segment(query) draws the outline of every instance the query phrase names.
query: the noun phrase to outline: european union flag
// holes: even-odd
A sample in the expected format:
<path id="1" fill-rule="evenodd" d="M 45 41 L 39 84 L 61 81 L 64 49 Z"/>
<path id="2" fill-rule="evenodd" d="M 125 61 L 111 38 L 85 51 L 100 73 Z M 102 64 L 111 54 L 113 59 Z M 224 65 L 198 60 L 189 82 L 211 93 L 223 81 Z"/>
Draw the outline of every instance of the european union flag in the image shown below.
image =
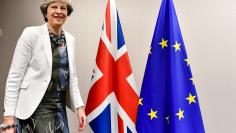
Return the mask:
<path id="1" fill-rule="evenodd" d="M 161 6 L 151 45 L 147 63 L 140 95 L 136 126 L 138 133 L 205 133 L 199 105 L 197 94 L 195 89 L 193 77 L 191 73 L 189 60 L 187 56 L 176 14 L 172 0 L 163 0 Z"/>

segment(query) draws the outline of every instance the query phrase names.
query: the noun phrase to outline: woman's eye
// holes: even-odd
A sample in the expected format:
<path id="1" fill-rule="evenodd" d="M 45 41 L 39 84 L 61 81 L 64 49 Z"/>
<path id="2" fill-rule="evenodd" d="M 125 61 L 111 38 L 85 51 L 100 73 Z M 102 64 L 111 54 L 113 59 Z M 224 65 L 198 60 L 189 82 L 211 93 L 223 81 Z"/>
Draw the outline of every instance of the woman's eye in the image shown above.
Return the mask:
<path id="1" fill-rule="evenodd" d="M 61 7 L 62 10 L 65 10 L 67 8 L 65 7 Z"/>
<path id="2" fill-rule="evenodd" d="M 57 6 L 52 6 L 51 8 L 55 9 L 59 8 Z"/>

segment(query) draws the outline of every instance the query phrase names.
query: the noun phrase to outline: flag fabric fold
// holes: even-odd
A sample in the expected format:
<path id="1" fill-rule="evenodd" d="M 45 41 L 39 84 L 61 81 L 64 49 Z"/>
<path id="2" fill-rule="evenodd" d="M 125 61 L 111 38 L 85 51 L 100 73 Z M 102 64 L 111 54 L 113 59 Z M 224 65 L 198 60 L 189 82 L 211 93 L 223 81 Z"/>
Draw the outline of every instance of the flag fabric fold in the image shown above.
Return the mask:
<path id="1" fill-rule="evenodd" d="M 203 133 L 205 132 L 202 119 L 200 110 L 198 97 L 195 89 L 194 80 L 190 68 L 190 62 L 187 56 L 179 25 L 174 6 L 172 0 L 163 0 L 161 6 L 154 33 L 147 62 L 140 95 L 137 116 L 136 128 L 138 133 Z"/>

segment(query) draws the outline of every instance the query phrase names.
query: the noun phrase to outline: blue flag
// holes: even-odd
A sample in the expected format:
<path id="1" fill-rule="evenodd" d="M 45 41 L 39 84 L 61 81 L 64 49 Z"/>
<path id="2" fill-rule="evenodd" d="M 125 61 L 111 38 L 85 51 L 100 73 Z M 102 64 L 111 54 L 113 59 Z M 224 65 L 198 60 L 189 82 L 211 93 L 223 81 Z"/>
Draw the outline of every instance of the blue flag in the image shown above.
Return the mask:
<path id="1" fill-rule="evenodd" d="M 193 77 L 191 73 L 189 60 L 187 56 L 176 14 L 172 0 L 163 0 L 161 6 L 160 10 L 151 45 L 145 72 L 142 85 L 137 116 L 136 128 L 138 133 L 205 133 L 199 105 L 197 94 L 195 89 Z"/>

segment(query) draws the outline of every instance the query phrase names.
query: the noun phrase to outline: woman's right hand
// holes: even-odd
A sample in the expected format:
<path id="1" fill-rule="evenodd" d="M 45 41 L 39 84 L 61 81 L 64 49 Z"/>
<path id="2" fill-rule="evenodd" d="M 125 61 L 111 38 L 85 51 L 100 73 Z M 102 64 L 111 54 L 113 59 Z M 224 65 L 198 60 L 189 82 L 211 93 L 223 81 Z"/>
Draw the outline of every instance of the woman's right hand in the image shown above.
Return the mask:
<path id="1" fill-rule="evenodd" d="M 3 124 L 10 125 L 11 125 L 15 123 L 15 118 L 12 116 L 4 116 L 3 120 Z M 16 128 L 11 128 L 3 130 L 2 129 L 2 133 L 15 133 L 16 132 Z"/>

